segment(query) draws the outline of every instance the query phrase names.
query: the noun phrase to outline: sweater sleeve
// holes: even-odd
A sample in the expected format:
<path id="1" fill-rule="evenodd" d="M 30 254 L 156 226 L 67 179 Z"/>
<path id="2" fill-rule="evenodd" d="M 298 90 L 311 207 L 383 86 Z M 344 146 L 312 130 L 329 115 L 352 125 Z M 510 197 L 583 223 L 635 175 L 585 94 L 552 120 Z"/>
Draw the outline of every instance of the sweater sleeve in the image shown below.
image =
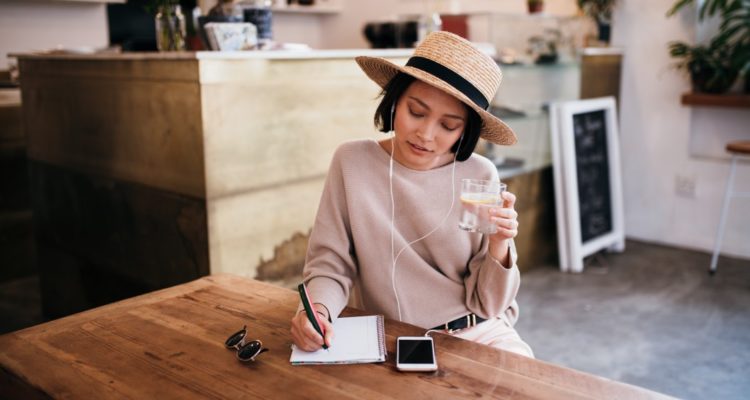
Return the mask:
<path id="1" fill-rule="evenodd" d="M 466 291 L 466 304 L 469 310 L 483 318 L 489 318 L 497 316 L 507 311 L 514 303 L 520 284 L 520 273 L 516 263 L 517 259 L 515 245 L 512 240 L 509 247 L 510 255 L 510 266 L 506 267 L 488 253 L 488 238 L 484 236 L 481 249 L 470 261 L 468 268 L 468 275 L 463 279 Z M 511 313 L 515 316 L 515 310 Z"/>
<path id="2" fill-rule="evenodd" d="M 331 321 L 335 320 L 347 303 L 352 286 L 357 273 L 357 265 L 353 249 L 341 156 L 341 148 L 334 155 L 326 180 L 308 246 L 305 265 L 303 271 L 303 279 L 314 302 L 323 304 L 329 311 Z"/>

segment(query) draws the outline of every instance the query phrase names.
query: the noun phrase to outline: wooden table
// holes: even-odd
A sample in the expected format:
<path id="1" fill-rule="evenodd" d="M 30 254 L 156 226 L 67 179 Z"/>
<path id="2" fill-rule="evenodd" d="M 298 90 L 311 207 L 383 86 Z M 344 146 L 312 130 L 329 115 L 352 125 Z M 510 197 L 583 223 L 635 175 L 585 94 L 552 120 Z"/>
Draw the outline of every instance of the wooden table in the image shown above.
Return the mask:
<path id="1" fill-rule="evenodd" d="M 397 336 L 423 334 L 421 328 L 386 320 L 388 360 L 379 364 L 309 366 L 293 366 L 289 363 L 290 345 L 289 323 L 299 301 L 296 292 L 250 279 L 229 275 L 216 275 L 91 310 L 9 334 L 0 337 L 0 398 L 74 398 L 83 399 L 122 398 L 146 399 L 187 398 L 400 398 L 404 399 L 474 397 L 559 399 L 564 398 L 667 398 L 661 394 L 506 352 L 442 334 L 435 335 L 439 371 L 432 373 L 402 373 L 395 369 L 395 341 Z M 244 326 L 248 324 L 249 338 L 259 338 L 271 350 L 260 355 L 255 362 L 241 364 L 223 343 L 227 336 Z M 347 309 L 347 315 L 357 314 L 356 310 Z"/>

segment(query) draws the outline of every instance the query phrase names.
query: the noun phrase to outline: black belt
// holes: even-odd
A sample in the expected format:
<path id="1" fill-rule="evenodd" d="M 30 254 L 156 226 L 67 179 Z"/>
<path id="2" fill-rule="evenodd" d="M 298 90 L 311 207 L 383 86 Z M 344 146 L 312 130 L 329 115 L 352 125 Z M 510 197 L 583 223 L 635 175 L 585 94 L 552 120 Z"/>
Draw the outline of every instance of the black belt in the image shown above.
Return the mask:
<path id="1" fill-rule="evenodd" d="M 487 320 L 472 313 L 456 319 L 447 323 L 431 328 L 434 330 L 441 330 L 454 331 L 471 327 L 475 326 Z"/>

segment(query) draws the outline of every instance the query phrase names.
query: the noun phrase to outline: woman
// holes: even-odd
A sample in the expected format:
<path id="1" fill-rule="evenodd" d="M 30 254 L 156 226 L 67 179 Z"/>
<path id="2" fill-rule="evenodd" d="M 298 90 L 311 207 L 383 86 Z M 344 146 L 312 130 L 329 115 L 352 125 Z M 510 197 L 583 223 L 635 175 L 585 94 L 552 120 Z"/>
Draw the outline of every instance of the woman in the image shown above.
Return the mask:
<path id="1" fill-rule="evenodd" d="M 497 169 L 488 159 L 472 153 L 480 137 L 497 144 L 508 145 L 515 143 L 516 137 L 509 127 L 486 111 L 501 81 L 501 73 L 495 62 L 464 39 L 446 32 L 435 32 L 427 37 L 403 68 L 380 58 L 358 57 L 356 61 L 366 74 L 383 88 L 383 96 L 375 115 L 375 125 L 383 132 L 395 131 L 392 137 L 381 141 L 363 140 L 348 142 L 338 148 L 333 158 L 311 236 L 303 275 L 326 333 L 325 340 L 316 332 L 302 311 L 292 318 L 291 332 L 295 344 L 305 351 L 315 351 L 325 344 L 335 346 L 332 324 L 348 301 L 352 288 L 357 285 L 362 307 L 369 312 L 533 357 L 532 351 L 512 328 L 519 314 L 515 298 L 520 282 L 513 243 L 518 227 L 514 195 L 508 191 L 503 194 L 504 204 L 491 209 L 490 214 L 497 226 L 497 233 L 485 235 L 461 231 L 457 226 L 461 207 L 456 205 L 458 183 L 464 178 L 498 180 Z"/>

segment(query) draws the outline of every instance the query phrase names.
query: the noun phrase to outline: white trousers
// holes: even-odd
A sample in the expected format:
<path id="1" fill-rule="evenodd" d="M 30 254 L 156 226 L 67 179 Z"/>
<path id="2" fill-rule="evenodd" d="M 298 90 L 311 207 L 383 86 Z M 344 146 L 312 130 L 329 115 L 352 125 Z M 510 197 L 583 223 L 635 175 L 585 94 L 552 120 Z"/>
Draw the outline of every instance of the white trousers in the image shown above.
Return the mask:
<path id="1" fill-rule="evenodd" d="M 488 320 L 473 327 L 460 330 L 453 333 L 454 336 L 495 347 L 504 350 L 509 351 L 532 358 L 534 358 L 533 352 L 529 345 L 522 340 L 514 328 L 506 321 L 504 317 L 498 317 L 493 319 Z"/>

